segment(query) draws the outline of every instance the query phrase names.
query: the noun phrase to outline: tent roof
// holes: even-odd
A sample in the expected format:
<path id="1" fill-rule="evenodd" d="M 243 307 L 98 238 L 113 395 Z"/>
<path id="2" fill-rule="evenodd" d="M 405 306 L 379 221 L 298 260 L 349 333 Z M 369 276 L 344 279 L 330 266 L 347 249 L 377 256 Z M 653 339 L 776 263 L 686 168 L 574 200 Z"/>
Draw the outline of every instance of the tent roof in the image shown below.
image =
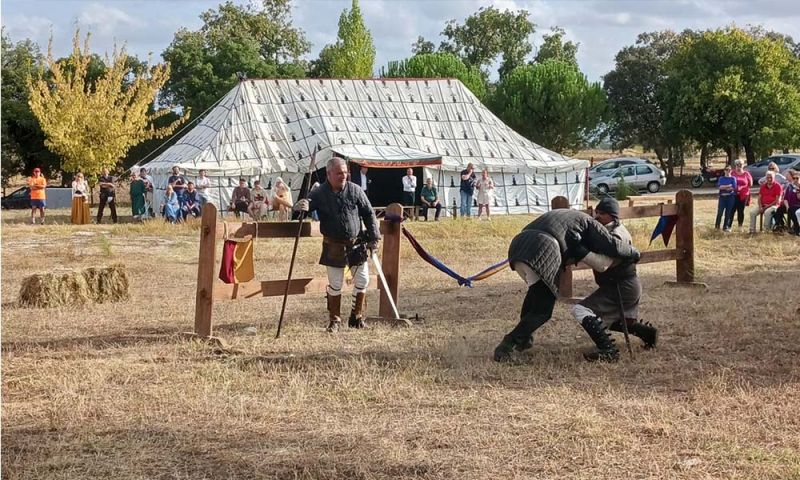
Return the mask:
<path id="1" fill-rule="evenodd" d="M 513 131 L 493 114 L 457 79 L 252 79 L 240 82 L 208 112 L 192 130 L 146 165 L 154 174 L 166 174 L 175 164 L 190 174 L 204 168 L 212 176 L 233 176 L 258 175 L 274 172 L 302 172 L 307 170 L 312 152 L 318 151 L 316 162 L 326 161 L 335 152 L 358 163 L 379 167 L 441 164 L 445 169 L 460 170 L 468 163 L 494 171 L 523 169 L 546 172 L 564 172 L 587 167 L 589 162 L 569 158 L 537 145 Z"/>

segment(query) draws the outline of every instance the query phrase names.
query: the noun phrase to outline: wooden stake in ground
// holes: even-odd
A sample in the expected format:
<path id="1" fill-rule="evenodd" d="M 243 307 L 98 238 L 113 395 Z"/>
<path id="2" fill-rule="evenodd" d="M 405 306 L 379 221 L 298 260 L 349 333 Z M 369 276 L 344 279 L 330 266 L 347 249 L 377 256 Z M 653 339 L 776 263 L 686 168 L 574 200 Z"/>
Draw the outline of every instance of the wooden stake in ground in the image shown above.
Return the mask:
<path id="1" fill-rule="evenodd" d="M 281 310 L 275 338 L 278 339 L 280 336 L 282 324 L 284 317 L 293 271 L 300 236 L 302 232 L 304 216 L 304 212 L 301 211 L 298 220 L 298 227 L 294 242 L 293 248 L 285 290 L 283 298 Z M 311 175 L 315 168 L 315 158 L 317 151 L 315 150 L 311 156 L 307 178 L 303 180 L 306 191 L 304 199 L 307 200 L 310 192 L 310 185 Z"/>

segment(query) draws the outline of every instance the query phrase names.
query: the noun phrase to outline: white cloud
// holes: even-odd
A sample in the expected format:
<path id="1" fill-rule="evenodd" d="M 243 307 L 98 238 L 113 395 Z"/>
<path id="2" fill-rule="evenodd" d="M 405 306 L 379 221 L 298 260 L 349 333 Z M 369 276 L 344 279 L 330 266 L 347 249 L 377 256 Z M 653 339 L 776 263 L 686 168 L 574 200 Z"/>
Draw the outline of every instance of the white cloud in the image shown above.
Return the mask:
<path id="1" fill-rule="evenodd" d="M 45 48 L 50 35 L 50 31 L 57 28 L 54 21 L 48 18 L 34 15 L 18 14 L 14 14 L 3 18 L 3 24 L 4 28 L 13 41 L 19 41 L 28 38 L 38 43 L 41 48 Z"/>
<path id="2" fill-rule="evenodd" d="M 86 25 L 95 33 L 104 36 L 114 35 L 121 30 L 131 28 L 136 29 L 146 27 L 147 23 L 142 20 L 137 18 L 118 8 L 98 3 L 93 3 L 86 6 L 80 13 L 78 17 L 78 22 L 82 25 Z"/>

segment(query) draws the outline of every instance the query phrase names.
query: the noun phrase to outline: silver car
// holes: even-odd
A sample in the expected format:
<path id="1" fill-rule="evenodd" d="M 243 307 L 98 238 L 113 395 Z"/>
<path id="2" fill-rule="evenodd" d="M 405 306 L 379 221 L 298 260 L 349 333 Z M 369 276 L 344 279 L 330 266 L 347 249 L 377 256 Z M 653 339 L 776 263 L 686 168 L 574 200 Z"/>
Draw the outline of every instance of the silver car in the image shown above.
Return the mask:
<path id="1" fill-rule="evenodd" d="M 600 194 L 605 194 L 616 190 L 620 178 L 623 178 L 626 184 L 638 190 L 646 190 L 651 193 L 657 193 L 666 183 L 666 173 L 652 164 L 640 164 L 626 165 L 618 169 L 606 173 L 602 176 L 595 177 L 590 179 L 590 186 L 595 189 Z"/>
<path id="2" fill-rule="evenodd" d="M 589 168 L 589 178 L 604 176 L 607 176 L 610 172 L 619 168 L 625 165 L 638 164 L 648 164 L 652 165 L 652 163 L 645 159 L 637 157 L 618 157 L 605 160 Z"/>
<path id="3" fill-rule="evenodd" d="M 787 170 L 791 169 L 800 170 L 800 154 L 782 154 L 771 156 L 751 165 L 747 166 L 745 170 L 749 171 L 755 183 L 757 183 L 759 179 L 765 176 L 770 162 L 775 162 L 779 168 L 779 172 L 785 176 Z"/>

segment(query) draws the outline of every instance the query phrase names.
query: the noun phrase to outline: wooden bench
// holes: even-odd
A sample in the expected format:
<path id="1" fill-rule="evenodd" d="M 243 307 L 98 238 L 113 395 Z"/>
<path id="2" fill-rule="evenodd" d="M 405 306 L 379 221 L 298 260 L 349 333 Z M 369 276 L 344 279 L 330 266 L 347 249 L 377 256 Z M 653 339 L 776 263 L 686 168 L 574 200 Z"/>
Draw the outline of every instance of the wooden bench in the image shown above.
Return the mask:
<path id="1" fill-rule="evenodd" d="M 642 195 L 628 196 L 628 206 L 631 207 L 635 206 L 636 203 L 647 202 L 651 202 L 672 204 L 674 202 L 675 198 L 674 194 L 667 194 L 665 195 Z"/>

